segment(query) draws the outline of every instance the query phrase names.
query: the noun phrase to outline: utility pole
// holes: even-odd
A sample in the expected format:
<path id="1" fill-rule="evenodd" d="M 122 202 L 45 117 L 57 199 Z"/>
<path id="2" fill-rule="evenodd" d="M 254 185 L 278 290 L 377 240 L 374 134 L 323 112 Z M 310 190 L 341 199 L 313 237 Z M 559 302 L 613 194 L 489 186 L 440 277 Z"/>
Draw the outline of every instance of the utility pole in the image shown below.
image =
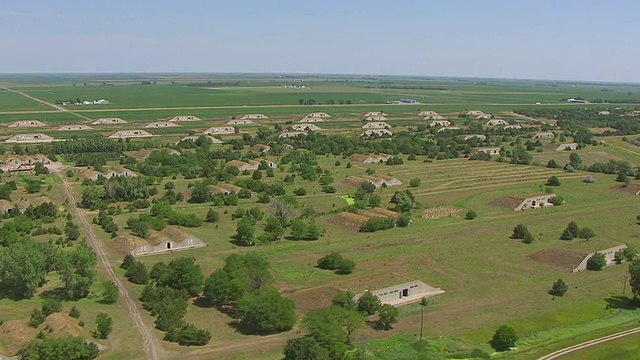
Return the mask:
<path id="1" fill-rule="evenodd" d="M 421 307 L 421 320 L 420 337 L 420 341 L 424 340 L 423 339 L 423 331 L 424 315 L 424 311 L 425 307 L 429 305 L 429 302 L 426 297 L 423 297 L 420 303 Z"/>
<path id="2" fill-rule="evenodd" d="M 623 290 L 622 294 L 624 295 L 625 293 L 627 280 L 630 275 L 630 274 L 627 270 L 623 276 L 624 277 Z"/>

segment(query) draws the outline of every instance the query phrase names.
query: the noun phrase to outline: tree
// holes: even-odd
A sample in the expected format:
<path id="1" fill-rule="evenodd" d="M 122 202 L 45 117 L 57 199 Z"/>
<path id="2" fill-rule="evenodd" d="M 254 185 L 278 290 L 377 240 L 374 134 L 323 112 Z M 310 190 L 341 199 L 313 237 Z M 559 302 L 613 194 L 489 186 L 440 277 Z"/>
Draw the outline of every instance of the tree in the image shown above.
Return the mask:
<path id="1" fill-rule="evenodd" d="M 413 207 L 415 199 L 413 195 L 410 190 L 405 190 L 403 191 L 396 191 L 393 196 L 390 202 L 395 204 L 394 211 L 399 212 L 405 212 L 411 210 Z"/>
<path id="2" fill-rule="evenodd" d="M 89 293 L 90 288 L 96 276 L 96 255 L 93 250 L 83 243 L 78 246 L 75 250 L 66 253 L 60 257 L 60 261 L 58 267 L 58 272 L 63 283 L 66 294 L 69 299 L 76 300 L 86 297 Z"/>
<path id="3" fill-rule="evenodd" d="M 606 267 L 607 263 L 605 256 L 602 253 L 596 252 L 592 257 L 588 259 L 587 264 L 587 269 L 590 270 L 595 271 L 599 271 Z"/>
<path id="4" fill-rule="evenodd" d="M 135 221 L 130 227 L 131 234 L 138 236 L 142 238 L 147 238 L 148 236 L 149 229 L 147 224 L 141 221 Z"/>
<path id="5" fill-rule="evenodd" d="M 392 325 L 398 322 L 399 310 L 395 307 L 389 304 L 385 304 L 380 307 L 379 314 L 379 320 L 378 320 L 380 327 L 386 330 L 390 330 L 392 327 Z"/>
<path id="6" fill-rule="evenodd" d="M 136 261 L 132 254 L 128 253 L 124 256 L 124 257 L 120 266 L 120 268 L 127 270 L 130 266 L 136 262 Z"/>
<path id="7" fill-rule="evenodd" d="M 336 272 L 338 274 L 340 274 L 345 275 L 350 274 L 355 270 L 356 264 L 353 260 L 347 259 L 343 259 L 340 263 Z"/>
<path id="8" fill-rule="evenodd" d="M 630 282 L 631 290 L 634 295 L 634 299 L 638 299 L 640 296 L 640 259 L 634 259 L 629 266 Z"/>
<path id="9" fill-rule="evenodd" d="M 246 218 L 244 218 L 239 221 L 237 225 L 235 239 L 239 242 L 245 245 L 254 245 L 254 239 L 255 227 L 251 221 Z"/>
<path id="10" fill-rule="evenodd" d="M 46 243 L 33 241 L 28 239 L 20 239 L 8 246 L 0 246 L 0 276 L 3 288 L 17 298 L 29 298 L 33 296 L 37 288 L 44 285 L 46 275 L 54 269 L 55 264 L 59 259 L 58 251 L 51 242 Z"/>
<path id="11" fill-rule="evenodd" d="M 576 169 L 576 170 L 580 168 L 582 164 L 582 160 L 578 153 L 573 152 L 573 153 L 570 154 L 569 159 L 569 165 Z"/>
<path id="12" fill-rule="evenodd" d="M 41 191 L 42 187 L 42 183 L 39 179 L 37 180 L 27 180 L 27 182 L 25 188 L 27 192 L 27 193 L 31 194 L 36 193 Z"/>
<path id="13" fill-rule="evenodd" d="M 366 291 L 357 301 L 357 310 L 363 314 L 368 315 L 372 315 L 376 313 L 380 309 L 381 305 L 380 299 L 369 291 Z"/>
<path id="14" fill-rule="evenodd" d="M 421 179 L 419 178 L 415 178 L 410 180 L 410 186 L 413 187 L 419 187 L 421 183 Z"/>
<path id="15" fill-rule="evenodd" d="M 112 281 L 108 280 L 103 283 L 102 299 L 100 300 L 104 303 L 108 304 L 112 304 L 116 302 L 119 296 L 118 288 L 116 284 Z"/>
<path id="16" fill-rule="evenodd" d="M 317 266 L 322 269 L 335 270 L 339 267 L 343 260 L 342 256 L 336 252 L 332 252 L 317 261 Z"/>
<path id="17" fill-rule="evenodd" d="M 595 232 L 593 229 L 586 227 L 579 230 L 579 237 L 584 239 L 587 240 L 587 241 L 596 236 Z"/>
<path id="18" fill-rule="evenodd" d="M 192 257 L 180 257 L 182 258 L 175 259 L 168 263 L 166 270 L 161 273 L 156 281 L 158 286 L 164 286 L 179 290 L 185 290 L 192 296 L 197 296 L 203 288 L 204 278 L 200 266 L 195 263 L 195 259 Z"/>
<path id="19" fill-rule="evenodd" d="M 255 170 L 252 174 L 252 179 L 254 180 L 258 180 L 262 179 L 262 174 L 260 170 Z"/>
<path id="20" fill-rule="evenodd" d="M 295 305 L 291 300 L 284 298 L 274 289 L 269 289 L 266 293 L 262 294 L 258 293 L 251 293 L 244 296 L 237 302 L 236 306 L 239 316 L 244 324 L 257 333 L 275 333 L 290 330 L 296 322 Z"/>
<path id="21" fill-rule="evenodd" d="M 572 221 L 571 221 L 565 229 L 561 235 L 560 239 L 563 240 L 571 240 L 579 236 L 580 232 L 580 229 L 576 222 Z"/>
<path id="22" fill-rule="evenodd" d="M 344 358 L 345 352 L 353 341 L 357 330 L 365 326 L 364 317 L 356 311 L 334 306 L 332 307 L 315 309 L 308 312 L 302 321 L 302 327 L 325 349 L 329 351 L 330 359 L 340 359 Z"/>
<path id="23" fill-rule="evenodd" d="M 194 324 L 184 323 L 177 327 L 170 329 L 165 336 L 164 340 L 168 341 L 175 342 L 182 346 L 203 346 L 209 343 L 211 338 L 211 334 L 208 330 L 198 329 Z"/>
<path id="24" fill-rule="evenodd" d="M 527 232 L 524 236 L 523 241 L 524 243 L 529 244 L 533 243 L 533 242 L 535 239 L 533 235 L 529 232 Z"/>
<path id="25" fill-rule="evenodd" d="M 491 346 L 497 351 L 501 352 L 510 350 L 511 347 L 515 346 L 515 342 L 519 339 L 515 331 L 512 327 L 505 325 L 501 325 L 496 331 L 491 341 Z"/>
<path id="26" fill-rule="evenodd" d="M 561 184 L 560 180 L 557 176 L 553 176 L 549 178 L 546 183 L 547 186 L 560 186 Z"/>
<path id="27" fill-rule="evenodd" d="M 100 339 L 107 339 L 108 335 L 112 332 L 113 328 L 113 320 L 108 314 L 104 313 L 98 313 L 96 317 L 96 329 L 94 333 L 94 336 Z"/>
<path id="28" fill-rule="evenodd" d="M 527 152 L 526 150 L 521 147 L 519 147 L 513 151 L 511 159 L 511 163 L 515 164 L 519 164 L 528 165 L 531 163 L 532 159 L 532 155 Z"/>
<path id="29" fill-rule="evenodd" d="M 561 297 L 565 294 L 568 289 L 567 285 L 562 279 L 558 279 L 557 281 L 553 283 L 551 290 L 550 289 L 548 293 L 552 295 Z"/>
<path id="30" fill-rule="evenodd" d="M 526 239 L 524 238 L 528 236 L 526 235 L 531 235 L 529 231 L 526 226 L 522 224 L 518 224 L 514 229 L 513 231 L 512 238 L 517 239 Z"/>
<path id="31" fill-rule="evenodd" d="M 45 299 L 42 305 L 42 313 L 43 311 L 45 317 L 49 316 L 50 315 L 61 311 L 62 309 L 62 303 L 60 300 L 51 298 L 46 298 L 48 299 Z"/>
<path id="32" fill-rule="evenodd" d="M 207 202 L 211 200 L 211 191 L 208 186 L 203 182 L 198 182 L 193 188 L 190 199 L 189 198 L 188 202 L 193 203 L 203 203 Z"/>
<path id="33" fill-rule="evenodd" d="M 297 218 L 300 216 L 300 212 L 298 208 L 296 203 L 289 200 L 295 200 L 295 198 L 289 199 L 285 197 L 281 197 L 273 202 L 270 207 L 270 211 L 273 216 L 280 221 L 281 225 L 288 228 L 291 224 L 292 220 Z"/>
<path id="34" fill-rule="evenodd" d="M 99 355 L 99 351 L 95 343 L 88 343 L 81 337 L 72 337 L 69 336 L 60 338 L 45 338 L 41 340 L 35 340 L 30 342 L 17 352 L 20 360 L 60 359 L 71 360 L 89 360 L 94 359 Z M 53 358 L 51 354 L 55 354 Z"/>
<path id="35" fill-rule="evenodd" d="M 355 310 L 357 305 L 354 299 L 353 299 L 355 295 L 349 291 L 345 291 L 337 294 L 333 297 L 332 301 L 332 305 L 334 306 L 338 306 L 346 309 Z"/>
<path id="36" fill-rule="evenodd" d="M 284 360 L 327 360 L 331 359 L 327 350 L 312 336 L 304 336 L 306 337 L 297 338 L 288 340 L 284 348 Z"/>
<path id="37" fill-rule="evenodd" d="M 473 220 L 477 217 L 477 213 L 475 211 L 471 210 L 469 210 L 466 214 L 465 218 L 468 220 Z"/>
<path id="38" fill-rule="evenodd" d="M 145 264 L 140 261 L 135 261 L 126 271 L 125 276 L 129 281 L 135 284 L 146 284 L 149 282 L 150 278 L 149 274 L 145 265 Z"/>
<path id="39" fill-rule="evenodd" d="M 561 168 L 561 167 L 554 159 L 550 159 L 552 160 L 549 160 L 546 166 L 548 168 Z"/>
<path id="40" fill-rule="evenodd" d="M 211 223 L 215 223 L 219 221 L 219 213 L 213 209 L 211 208 L 210 208 L 207 213 L 205 219 L 205 221 Z"/>

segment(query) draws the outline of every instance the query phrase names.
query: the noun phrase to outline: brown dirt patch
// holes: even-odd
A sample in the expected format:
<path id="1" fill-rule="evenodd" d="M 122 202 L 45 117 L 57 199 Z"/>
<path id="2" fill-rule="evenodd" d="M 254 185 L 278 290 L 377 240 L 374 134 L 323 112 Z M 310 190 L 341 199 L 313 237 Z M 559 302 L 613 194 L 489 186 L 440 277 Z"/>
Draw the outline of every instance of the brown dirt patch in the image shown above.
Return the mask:
<path id="1" fill-rule="evenodd" d="M 38 331 L 35 329 L 27 325 L 28 319 L 20 319 L 18 320 L 13 320 L 5 321 L 3 325 L 0 326 L 0 338 L 2 339 L 2 343 L 7 344 L 5 347 L 0 346 L 3 354 L 8 355 L 14 354 L 28 342 L 35 338 Z"/>
<path id="2" fill-rule="evenodd" d="M 342 227 L 352 231 L 356 231 L 361 227 L 362 223 L 369 219 L 369 217 L 357 214 L 346 212 L 342 212 L 337 214 L 328 220 L 328 222 Z"/>
<path id="3" fill-rule="evenodd" d="M 490 204 L 495 206 L 504 207 L 511 209 L 515 208 L 521 203 L 523 199 L 521 199 L 514 197 L 506 197 L 502 198 L 496 199 L 490 202 Z"/>
<path id="4" fill-rule="evenodd" d="M 627 192 L 633 194 L 637 194 L 640 190 L 640 185 L 634 184 L 630 184 L 625 186 L 624 184 L 620 184 L 612 187 L 612 189 L 615 189 Z"/>
<path id="5" fill-rule="evenodd" d="M 574 269 L 582 260 L 586 254 L 562 248 L 558 248 L 554 249 L 546 249 L 534 252 L 526 256 L 527 259 L 543 264 L 557 267 L 568 270 Z"/>
<path id="6" fill-rule="evenodd" d="M 354 176 L 349 176 L 341 181 L 341 185 L 342 184 L 350 186 L 354 186 L 356 187 L 367 180 L 363 178 Z"/>
<path id="7" fill-rule="evenodd" d="M 37 328 L 40 329 L 48 326 L 52 331 L 49 336 L 54 337 L 62 337 L 67 335 L 74 336 L 81 336 L 86 337 L 86 334 L 83 328 L 78 325 L 78 320 L 67 315 L 62 313 L 55 313 L 46 318 L 44 323 Z"/>
<path id="8" fill-rule="evenodd" d="M 186 232 L 179 228 L 170 225 L 161 231 L 161 233 L 170 238 L 174 241 L 176 242 L 180 242 L 189 237 L 192 237 L 192 235 Z"/>
<path id="9" fill-rule="evenodd" d="M 368 212 L 376 214 L 378 216 L 388 217 L 390 216 L 395 218 L 399 217 L 399 213 L 386 209 L 378 207 L 374 207 L 376 208 L 369 209 Z"/>
<path id="10" fill-rule="evenodd" d="M 332 298 L 338 293 L 342 291 L 336 287 L 328 286 L 324 286 L 307 290 L 299 291 L 287 297 L 296 303 L 296 312 L 300 314 L 306 314 L 309 310 L 318 308 L 331 306 Z"/>
<path id="11" fill-rule="evenodd" d="M 422 218 L 429 219 L 438 219 L 444 217 L 457 217 L 461 210 L 450 206 L 438 206 L 438 207 L 427 209 L 423 212 Z"/>
<path id="12" fill-rule="evenodd" d="M 114 247 L 118 253 L 122 254 L 126 254 L 133 250 L 133 249 L 139 245 L 147 244 L 147 242 L 143 239 L 130 234 L 121 234 L 117 236 L 111 240 L 114 245 Z"/>

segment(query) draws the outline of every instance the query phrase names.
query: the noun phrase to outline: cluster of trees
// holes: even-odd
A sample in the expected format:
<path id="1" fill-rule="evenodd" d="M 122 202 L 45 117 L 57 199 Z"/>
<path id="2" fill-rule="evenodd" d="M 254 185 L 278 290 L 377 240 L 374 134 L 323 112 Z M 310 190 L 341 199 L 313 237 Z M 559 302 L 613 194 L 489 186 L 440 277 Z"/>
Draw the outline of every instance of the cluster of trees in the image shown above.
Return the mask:
<path id="1" fill-rule="evenodd" d="M 525 225 L 521 224 L 519 224 L 514 228 L 512 236 L 513 239 L 522 239 L 524 243 L 531 243 L 534 241 L 534 237 Z"/>
<path id="2" fill-rule="evenodd" d="M 497 351 L 501 352 L 510 350 L 510 348 L 514 347 L 517 340 L 519 339 L 515 331 L 512 327 L 505 325 L 501 325 L 496 331 L 490 343 L 493 348 Z"/>
<path id="3" fill-rule="evenodd" d="M 99 354 L 98 346 L 95 343 L 87 342 L 81 337 L 68 337 L 37 339 L 29 343 L 18 351 L 18 357 L 23 360 L 57 359 L 76 360 L 89 360 L 97 358 Z"/>
<path id="4" fill-rule="evenodd" d="M 360 232 L 375 232 L 380 230 L 384 230 L 394 228 L 396 224 L 396 219 L 391 216 L 387 217 L 373 217 L 363 222 L 358 230 Z"/>
<path id="5" fill-rule="evenodd" d="M 351 274 L 355 270 L 356 264 L 353 260 L 344 258 L 337 252 L 333 252 L 317 260 L 317 264 L 318 268 L 328 270 L 335 270 L 337 274 Z"/>
<path id="6" fill-rule="evenodd" d="M 113 217 L 109 215 L 109 211 L 100 209 L 98 216 L 93 219 L 93 223 L 98 225 L 106 232 L 110 234 L 112 238 L 117 237 L 117 232 L 119 228 L 114 222 Z"/>
<path id="7" fill-rule="evenodd" d="M 580 228 L 576 222 L 571 221 L 563 231 L 560 237 L 561 240 L 571 240 L 575 238 L 582 238 L 586 240 L 590 240 L 592 238 L 596 236 L 595 231 L 588 227 Z"/>
<path id="8" fill-rule="evenodd" d="M 575 106 L 563 108 L 540 108 L 518 109 L 513 111 L 519 114 L 531 117 L 541 117 L 545 118 L 556 119 L 559 126 L 571 132 L 578 131 L 581 127 L 592 128 L 596 127 L 605 128 L 614 128 L 616 131 L 607 130 L 604 134 L 605 136 L 614 135 L 630 135 L 640 133 L 640 124 L 632 117 L 622 117 L 625 110 L 620 110 L 613 108 L 606 108 L 612 115 L 599 115 L 598 112 L 606 109 L 598 108 L 591 108 L 576 107 Z"/>
<path id="9" fill-rule="evenodd" d="M 240 323 L 247 332 L 264 334 L 286 331 L 292 328 L 296 321 L 295 306 L 293 302 L 282 297 L 272 284 L 273 280 L 269 270 L 269 262 L 255 253 L 248 253 L 243 255 L 235 254 L 231 255 L 225 259 L 225 265 L 211 274 L 205 281 L 203 294 L 205 298 L 218 307 L 232 307 L 240 320 Z"/>

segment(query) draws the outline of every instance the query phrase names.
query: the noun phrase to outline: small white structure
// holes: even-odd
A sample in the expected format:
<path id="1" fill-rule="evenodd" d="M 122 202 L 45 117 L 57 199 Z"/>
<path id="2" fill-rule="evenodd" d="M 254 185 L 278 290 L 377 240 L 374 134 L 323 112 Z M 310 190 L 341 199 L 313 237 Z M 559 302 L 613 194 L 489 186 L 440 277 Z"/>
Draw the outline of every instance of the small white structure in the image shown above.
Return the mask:
<path id="1" fill-rule="evenodd" d="M 533 138 L 538 139 L 551 139 L 555 137 L 554 133 L 550 132 L 541 132 L 543 133 L 538 133 L 533 136 Z"/>
<path id="2" fill-rule="evenodd" d="M 451 122 L 447 120 L 434 120 L 436 121 L 432 121 L 429 125 L 431 127 L 438 127 L 440 126 L 447 127 L 451 125 Z"/>
<path id="3" fill-rule="evenodd" d="M 261 161 L 251 160 L 248 162 L 237 160 L 231 160 L 224 165 L 229 166 L 233 166 L 237 167 L 241 171 L 254 171 L 259 169 Z M 271 161 L 265 161 L 268 167 L 275 169 L 279 166 Z"/>
<path id="4" fill-rule="evenodd" d="M 391 128 L 391 127 L 388 123 L 384 122 L 369 122 L 362 126 L 363 129 L 384 129 Z"/>
<path id="5" fill-rule="evenodd" d="M 626 244 L 622 244 L 617 246 L 602 250 L 601 250 L 596 252 L 605 255 L 606 266 L 616 265 L 615 254 L 624 250 L 628 248 Z M 597 253 L 593 252 L 585 256 L 578 266 L 572 270 L 572 273 L 581 272 L 579 271 L 587 270 L 587 261 Z"/>
<path id="6" fill-rule="evenodd" d="M 241 120 L 261 119 L 268 119 L 268 117 L 266 115 L 262 114 L 247 114 L 240 117 Z"/>
<path id="7" fill-rule="evenodd" d="M 136 256 L 141 256 L 159 254 L 176 251 L 186 250 L 196 248 L 207 246 L 207 244 L 197 238 L 193 237 L 187 237 L 181 242 L 176 242 L 168 240 L 162 242 L 156 246 L 148 245 L 140 245 L 130 252 L 131 255 Z"/>
<path id="8" fill-rule="evenodd" d="M 153 122 L 146 125 L 145 128 L 160 128 L 172 127 L 176 127 L 181 126 L 173 122 L 167 122 Z"/>
<path id="9" fill-rule="evenodd" d="M 308 131 L 310 130 L 315 131 L 320 130 L 322 129 L 318 126 L 313 124 L 296 124 L 298 125 L 294 125 L 290 128 L 295 131 Z"/>
<path id="10" fill-rule="evenodd" d="M 330 115 L 324 112 L 314 112 L 304 116 L 307 118 L 326 118 L 331 117 Z"/>
<path id="11" fill-rule="evenodd" d="M 9 124 L 8 127 L 41 127 L 46 126 L 46 124 L 37 120 L 18 120 L 20 121 L 15 121 Z"/>
<path id="12" fill-rule="evenodd" d="M 214 137 L 210 136 L 205 136 L 205 137 L 210 143 L 215 144 L 220 144 L 223 142 L 222 141 Z M 188 136 L 183 138 L 179 141 L 175 143 L 177 144 L 182 141 L 197 141 L 199 138 L 199 136 Z"/>
<path id="13" fill-rule="evenodd" d="M 378 136 L 392 136 L 394 132 L 392 132 L 387 129 L 370 129 L 361 134 L 361 137 Z"/>
<path id="14" fill-rule="evenodd" d="M 175 116 L 168 120 L 168 121 L 173 122 L 180 122 L 197 121 L 201 121 L 201 119 L 197 117 L 189 115 L 182 115 L 180 116 Z"/>
<path id="15" fill-rule="evenodd" d="M 462 128 L 458 127 L 452 126 L 454 127 L 443 127 L 437 130 L 439 131 L 436 132 L 441 132 L 449 130 L 453 131 L 454 130 L 458 130 Z"/>
<path id="16" fill-rule="evenodd" d="M 368 182 L 372 184 L 377 188 L 380 188 L 384 186 L 390 187 L 391 186 L 398 186 L 403 184 L 398 178 L 382 175 L 375 175 L 365 175 L 360 177 L 364 179 Z"/>
<path id="17" fill-rule="evenodd" d="M 418 114 L 418 116 L 425 116 L 429 117 L 434 116 L 440 116 L 437 112 L 428 110 L 423 110 L 425 111 L 420 111 Z"/>
<path id="18" fill-rule="evenodd" d="M 493 126 L 508 125 L 508 124 L 505 120 L 499 119 L 491 119 L 493 120 L 489 120 L 486 124 L 488 126 Z"/>
<path id="19" fill-rule="evenodd" d="M 518 125 L 508 125 L 503 127 L 504 130 L 515 129 L 522 129 L 522 126 Z"/>
<path id="20" fill-rule="evenodd" d="M 135 138 L 152 137 L 153 135 L 143 130 L 123 130 L 121 131 L 117 131 L 108 136 L 110 137 L 108 138 Z"/>
<path id="21" fill-rule="evenodd" d="M 484 112 L 480 110 L 469 110 L 465 112 L 462 114 L 469 116 L 477 116 L 484 115 Z"/>
<path id="22" fill-rule="evenodd" d="M 130 170 L 124 170 L 121 172 L 112 171 L 102 174 L 102 176 L 108 179 L 110 179 L 116 177 L 136 177 L 139 176 Z"/>
<path id="23" fill-rule="evenodd" d="M 257 144 L 253 146 L 248 149 L 253 152 L 263 153 L 268 153 L 271 149 L 272 148 L 268 145 L 261 144 Z"/>
<path id="24" fill-rule="evenodd" d="M 49 143 L 54 141 L 54 137 L 39 133 L 34 134 L 18 134 L 11 137 L 4 141 L 7 143 Z"/>
<path id="25" fill-rule="evenodd" d="M 58 128 L 57 131 L 72 131 L 87 130 L 91 130 L 92 128 L 86 125 L 66 125 Z"/>
<path id="26" fill-rule="evenodd" d="M 279 138 L 289 138 L 296 137 L 302 134 L 307 134 L 304 132 L 284 132 L 280 134 L 279 133 Z"/>
<path id="27" fill-rule="evenodd" d="M 113 117 L 115 118 L 101 118 L 94 121 L 90 124 L 96 125 L 100 125 L 119 124 L 123 124 L 128 122 L 122 119 L 118 118 Z"/>
<path id="28" fill-rule="evenodd" d="M 237 131 L 234 127 L 230 126 L 225 126 L 227 127 L 212 127 L 204 131 L 203 134 L 207 135 L 210 134 L 233 134 Z"/>
<path id="29" fill-rule="evenodd" d="M 546 194 L 548 195 L 543 195 L 524 199 L 513 211 L 519 211 L 529 209 L 535 209 L 548 206 L 553 206 L 552 199 L 556 197 L 556 194 Z"/>
<path id="30" fill-rule="evenodd" d="M 502 148 L 496 147 L 492 148 L 481 148 L 476 151 L 476 153 L 481 152 L 487 153 L 491 155 L 500 155 L 501 149 Z"/>
<path id="31" fill-rule="evenodd" d="M 352 155 L 348 157 L 348 160 L 355 162 L 361 162 L 366 164 L 369 163 L 376 163 L 385 162 L 389 160 L 393 156 L 386 154 L 352 154 Z"/>
<path id="32" fill-rule="evenodd" d="M 381 111 L 372 111 L 374 112 L 369 112 L 364 115 L 366 117 L 379 117 L 388 115 Z"/>
<path id="33" fill-rule="evenodd" d="M 563 144 L 559 145 L 556 149 L 556 151 L 571 150 L 577 150 L 579 145 L 576 143 L 569 143 L 567 144 Z"/>
<path id="34" fill-rule="evenodd" d="M 445 293 L 442 289 L 432 287 L 419 280 L 410 282 L 406 283 L 380 289 L 369 291 L 374 295 L 379 298 L 382 304 L 388 304 L 394 306 L 398 306 L 418 302 L 424 299 Z M 353 298 L 356 302 L 363 294 L 358 294 Z"/>
<path id="35" fill-rule="evenodd" d="M 232 119 L 225 124 L 228 125 L 246 125 L 255 123 L 251 120 L 237 119 Z"/>
<path id="36" fill-rule="evenodd" d="M 389 120 L 384 116 L 371 116 L 366 118 L 366 121 L 384 121 Z"/>
<path id="37" fill-rule="evenodd" d="M 51 163 L 50 159 L 48 159 L 45 155 L 40 154 L 36 155 L 13 155 L 8 157 L 3 161 L 3 165 L 0 165 L 0 169 L 6 172 L 7 171 L 11 172 L 16 171 L 30 171 L 35 169 L 35 165 L 39 163 L 45 165 Z"/>
<path id="38" fill-rule="evenodd" d="M 427 116 L 422 120 L 443 120 L 444 118 L 443 116 L 439 115 L 429 115 L 431 116 Z"/>
<path id="39" fill-rule="evenodd" d="M 463 137 L 463 140 L 466 141 L 470 140 L 471 139 L 476 138 L 480 140 L 486 140 L 486 136 L 481 134 L 471 134 L 473 135 L 468 135 Z"/>
<path id="40" fill-rule="evenodd" d="M 487 119 L 491 119 L 492 115 L 490 114 L 481 114 L 483 115 L 479 115 L 475 118 L 478 120 Z"/>
<path id="41" fill-rule="evenodd" d="M 324 122 L 324 119 L 320 117 L 306 117 L 302 119 L 298 122 L 305 123 L 311 123 Z"/>
<path id="42" fill-rule="evenodd" d="M 604 111 L 599 111 L 598 114 L 601 115 L 611 115 L 610 111 L 606 111 L 606 110 Z"/>

